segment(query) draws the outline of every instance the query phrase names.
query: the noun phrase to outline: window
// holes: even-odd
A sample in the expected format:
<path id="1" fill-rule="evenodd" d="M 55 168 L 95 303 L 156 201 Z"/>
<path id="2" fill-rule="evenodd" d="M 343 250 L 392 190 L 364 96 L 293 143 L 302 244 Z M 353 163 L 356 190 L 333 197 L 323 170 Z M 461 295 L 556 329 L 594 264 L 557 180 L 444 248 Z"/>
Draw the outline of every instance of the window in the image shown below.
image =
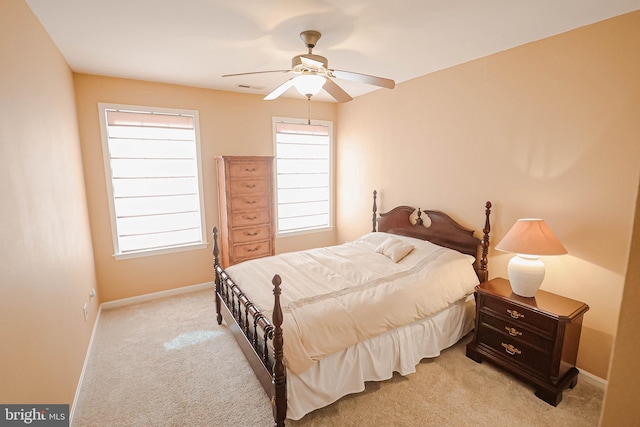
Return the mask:
<path id="1" fill-rule="evenodd" d="M 277 228 L 278 234 L 324 229 L 332 226 L 332 122 L 316 122 L 309 124 L 291 119 L 274 118 L 274 123 L 276 162 Z"/>
<path id="2" fill-rule="evenodd" d="M 116 258 L 121 258 L 205 247 L 206 243 L 203 220 L 202 182 L 200 170 L 200 150 L 197 111 L 178 110 L 105 104 L 99 106 L 106 177 L 111 215 L 113 238 Z"/>

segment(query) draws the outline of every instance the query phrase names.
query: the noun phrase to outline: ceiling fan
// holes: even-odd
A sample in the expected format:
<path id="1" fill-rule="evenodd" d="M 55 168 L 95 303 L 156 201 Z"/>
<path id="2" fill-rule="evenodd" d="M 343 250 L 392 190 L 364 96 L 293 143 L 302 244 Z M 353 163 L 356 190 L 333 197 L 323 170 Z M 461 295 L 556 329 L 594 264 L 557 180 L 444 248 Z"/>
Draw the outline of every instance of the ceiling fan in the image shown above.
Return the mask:
<path id="1" fill-rule="evenodd" d="M 313 30 L 307 30 L 299 34 L 308 49 L 308 53 L 293 57 L 291 69 L 252 72 L 222 75 L 226 77 L 270 73 L 291 73 L 295 75 L 275 89 L 263 99 L 272 100 L 277 98 L 293 86 L 303 95 L 309 99 L 323 89 L 339 102 L 347 102 L 353 99 L 350 95 L 334 82 L 333 79 L 340 79 L 354 81 L 391 89 L 395 87 L 395 82 L 390 79 L 352 72 L 333 69 L 328 69 L 328 61 L 325 57 L 311 53 L 321 36 L 320 32 Z"/>

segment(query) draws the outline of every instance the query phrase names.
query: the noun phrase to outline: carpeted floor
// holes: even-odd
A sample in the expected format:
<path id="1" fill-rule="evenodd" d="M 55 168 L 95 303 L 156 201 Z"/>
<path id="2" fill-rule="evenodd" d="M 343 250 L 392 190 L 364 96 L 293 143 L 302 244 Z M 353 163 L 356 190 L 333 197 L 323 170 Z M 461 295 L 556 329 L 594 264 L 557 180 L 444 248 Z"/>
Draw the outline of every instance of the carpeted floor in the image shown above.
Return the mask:
<path id="1" fill-rule="evenodd" d="M 267 427 L 273 424 L 270 403 L 227 328 L 216 324 L 213 291 L 206 290 L 114 309 L 102 311 L 72 425 L 77 426 L 166 426 Z M 565 391 L 563 401 L 555 408 L 535 397 L 533 389 L 486 363 L 478 364 L 465 357 L 465 345 L 471 337 L 467 337 L 439 357 L 421 361 L 415 374 L 404 377 L 397 375 L 385 382 L 367 384 L 365 392 L 341 398 L 338 402 L 309 414 L 299 421 L 287 421 L 287 426 L 468 426 L 597 426 L 603 397 L 600 389 L 581 380 L 573 390 Z"/>

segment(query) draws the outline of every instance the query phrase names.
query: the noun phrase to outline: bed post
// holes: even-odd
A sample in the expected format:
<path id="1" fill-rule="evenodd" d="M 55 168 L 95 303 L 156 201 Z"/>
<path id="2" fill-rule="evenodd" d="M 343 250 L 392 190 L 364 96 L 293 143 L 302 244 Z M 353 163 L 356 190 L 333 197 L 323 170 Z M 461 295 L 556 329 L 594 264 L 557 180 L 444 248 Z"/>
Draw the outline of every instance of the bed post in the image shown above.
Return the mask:
<path id="1" fill-rule="evenodd" d="M 490 226 L 490 221 L 489 221 L 491 210 L 492 205 L 490 201 L 487 201 L 485 207 L 485 224 L 483 230 L 483 237 L 481 242 L 482 248 L 482 252 L 480 269 L 481 273 L 480 281 L 484 282 L 488 280 L 488 271 L 487 266 L 488 260 L 487 260 L 490 238 L 489 240 Z"/>
<path id="2" fill-rule="evenodd" d="M 273 337 L 274 356 L 273 377 L 273 382 L 275 390 L 275 394 L 272 399 L 274 422 L 274 427 L 283 427 L 285 423 L 287 408 L 286 373 L 283 358 L 283 347 L 284 343 L 282 326 L 283 320 L 283 315 L 280 303 L 281 286 L 281 280 L 280 276 L 276 274 L 273 278 L 272 283 L 274 287 L 273 292 L 274 296 L 273 323 L 274 328 Z"/>
<path id="3" fill-rule="evenodd" d="M 377 209 L 376 200 L 377 196 L 377 192 L 375 189 L 373 192 L 373 207 L 372 226 L 372 232 L 376 232 L 376 228 L 377 222 L 376 223 Z"/>
<path id="4" fill-rule="evenodd" d="M 214 244 L 213 247 L 214 264 L 215 282 L 215 296 L 216 302 L 217 322 L 219 326 L 222 322 L 221 307 L 220 295 L 221 291 L 221 287 L 220 276 L 218 272 L 219 260 L 219 251 L 217 239 L 217 227 L 214 226 L 212 230 Z"/>

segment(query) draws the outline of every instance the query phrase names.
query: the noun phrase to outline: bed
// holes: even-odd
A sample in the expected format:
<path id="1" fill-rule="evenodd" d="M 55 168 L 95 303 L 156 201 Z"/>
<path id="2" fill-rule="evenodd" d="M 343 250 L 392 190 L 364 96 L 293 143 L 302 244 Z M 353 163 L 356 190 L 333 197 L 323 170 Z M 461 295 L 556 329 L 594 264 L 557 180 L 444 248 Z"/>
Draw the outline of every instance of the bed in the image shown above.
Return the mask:
<path id="1" fill-rule="evenodd" d="M 284 426 L 286 418 L 299 419 L 309 412 L 328 405 L 348 394 L 362 391 L 366 381 L 380 381 L 390 378 L 394 372 L 406 375 L 415 371 L 415 367 L 424 357 L 436 357 L 441 350 L 454 344 L 472 329 L 475 313 L 473 295 L 474 286 L 488 279 L 487 258 L 489 242 L 491 202 L 485 204 L 483 235 L 481 239 L 443 212 L 403 206 L 378 215 L 375 190 L 373 200 L 372 231 L 351 242 L 325 248 L 319 248 L 251 260 L 223 269 L 220 264 L 217 229 L 213 228 L 217 323 L 225 320 L 272 403 L 275 426 Z"/>

